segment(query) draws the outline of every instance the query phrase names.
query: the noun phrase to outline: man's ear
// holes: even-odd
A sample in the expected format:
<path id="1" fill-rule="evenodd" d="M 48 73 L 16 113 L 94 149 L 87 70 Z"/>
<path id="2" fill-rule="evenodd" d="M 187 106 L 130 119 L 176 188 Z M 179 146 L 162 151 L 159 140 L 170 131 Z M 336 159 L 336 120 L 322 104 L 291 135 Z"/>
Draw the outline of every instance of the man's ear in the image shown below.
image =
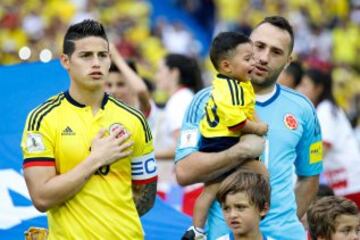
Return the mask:
<path id="1" fill-rule="evenodd" d="M 173 68 L 171 69 L 170 70 L 170 74 L 172 78 L 172 79 L 176 80 L 176 83 L 179 84 L 180 82 L 180 72 L 178 68 Z"/>
<path id="2" fill-rule="evenodd" d="M 290 64 L 293 60 L 293 59 L 292 55 L 290 55 L 287 61 L 285 66 L 284 67 L 285 70 Z"/>
<path id="3" fill-rule="evenodd" d="M 270 208 L 268 203 L 265 203 L 263 208 L 260 212 L 260 216 L 263 217 L 267 214 Z"/>
<path id="4" fill-rule="evenodd" d="M 67 70 L 69 69 L 70 65 L 70 59 L 68 55 L 63 53 L 63 54 L 60 55 L 60 60 L 63 67 Z"/>
<path id="5" fill-rule="evenodd" d="M 232 73 L 232 69 L 230 61 L 226 60 L 228 59 L 224 59 L 220 61 L 219 68 L 226 73 Z"/>

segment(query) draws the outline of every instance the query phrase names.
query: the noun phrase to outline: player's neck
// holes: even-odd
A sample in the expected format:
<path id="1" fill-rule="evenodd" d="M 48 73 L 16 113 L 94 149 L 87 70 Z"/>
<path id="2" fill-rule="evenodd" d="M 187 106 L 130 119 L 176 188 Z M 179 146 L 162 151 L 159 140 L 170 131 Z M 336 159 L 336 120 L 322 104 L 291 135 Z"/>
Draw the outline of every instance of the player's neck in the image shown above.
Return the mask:
<path id="1" fill-rule="evenodd" d="M 266 95 L 270 93 L 275 92 L 276 86 L 276 84 L 273 84 L 269 86 L 263 87 L 265 86 L 258 86 L 255 84 L 253 84 L 254 92 L 255 90 L 256 95 Z"/>
<path id="2" fill-rule="evenodd" d="M 276 94 L 276 84 L 273 89 L 271 91 L 267 91 L 264 93 L 260 93 L 256 92 L 256 101 L 261 103 L 264 102 L 268 101 L 271 98 Z"/>
<path id="3" fill-rule="evenodd" d="M 94 113 L 96 113 L 98 109 L 100 109 L 102 101 L 104 97 L 104 90 L 101 88 L 94 90 L 78 89 L 75 85 L 71 85 L 69 91 L 70 96 L 76 101 L 87 106 L 91 107 Z"/>

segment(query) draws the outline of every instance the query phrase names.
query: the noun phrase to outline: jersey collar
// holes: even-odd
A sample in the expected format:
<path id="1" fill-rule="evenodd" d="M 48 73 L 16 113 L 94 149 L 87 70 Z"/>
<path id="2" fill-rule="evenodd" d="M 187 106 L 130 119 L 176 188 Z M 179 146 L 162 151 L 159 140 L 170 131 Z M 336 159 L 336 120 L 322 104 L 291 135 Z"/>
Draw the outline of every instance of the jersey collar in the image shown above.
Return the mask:
<path id="1" fill-rule="evenodd" d="M 217 73 L 217 78 L 227 79 L 231 79 L 231 78 L 224 75 L 220 73 L 218 75 Z"/>
<path id="2" fill-rule="evenodd" d="M 86 107 L 86 105 L 85 105 L 81 103 L 80 103 L 70 96 L 69 91 L 65 91 L 67 92 L 64 92 L 65 97 L 68 101 L 68 102 L 77 107 L 82 108 Z M 104 96 L 102 100 L 101 107 L 103 110 L 108 100 L 109 96 L 108 94 L 104 93 Z"/>
<path id="3" fill-rule="evenodd" d="M 275 91 L 273 91 L 273 92 L 269 94 L 268 99 L 265 99 L 267 100 L 261 102 L 258 100 L 256 101 L 256 105 L 261 106 L 266 106 L 270 104 L 275 100 L 276 100 L 280 93 L 281 88 L 280 88 L 279 84 L 276 84 L 275 87 Z"/>

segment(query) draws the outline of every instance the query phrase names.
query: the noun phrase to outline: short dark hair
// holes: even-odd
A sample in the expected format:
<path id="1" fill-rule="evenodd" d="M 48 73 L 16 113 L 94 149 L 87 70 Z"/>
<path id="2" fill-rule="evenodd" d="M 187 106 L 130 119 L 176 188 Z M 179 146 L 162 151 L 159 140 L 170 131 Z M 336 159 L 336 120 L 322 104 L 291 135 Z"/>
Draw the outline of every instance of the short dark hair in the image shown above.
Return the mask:
<path id="1" fill-rule="evenodd" d="M 316 194 L 317 199 L 328 196 L 334 196 L 335 194 L 332 188 L 325 184 L 319 184 L 319 186 L 318 190 L 317 195 Z"/>
<path id="2" fill-rule="evenodd" d="M 164 61 L 166 65 L 169 69 L 178 69 L 179 73 L 179 84 L 183 85 L 190 88 L 191 89 L 195 92 L 203 88 L 203 84 L 201 76 L 201 71 L 198 63 L 196 59 L 184 55 L 182 54 L 170 53 L 165 56 L 165 61 Z"/>
<path id="3" fill-rule="evenodd" d="M 88 19 L 81 22 L 71 25 L 68 29 L 64 37 L 63 46 L 63 53 L 68 55 L 69 57 L 74 52 L 75 48 L 74 40 L 78 40 L 87 37 L 93 36 L 102 38 L 107 41 L 108 41 L 106 33 L 104 28 L 102 24 L 94 20 Z"/>
<path id="4" fill-rule="evenodd" d="M 316 240 L 319 236 L 327 239 L 331 239 L 331 234 L 335 232 L 336 228 L 336 224 L 335 220 L 337 216 L 344 215 L 351 215 L 358 216 L 359 210 L 356 204 L 352 201 L 343 197 L 339 196 L 330 196 L 321 198 L 313 203 L 310 207 L 307 212 L 307 220 L 308 222 L 310 235 L 312 240 Z"/>
<path id="5" fill-rule="evenodd" d="M 331 102 L 334 106 L 337 106 L 337 103 L 335 97 L 333 93 L 333 80 L 331 74 L 331 73 L 324 72 L 320 70 L 314 68 L 310 68 L 303 74 L 306 76 L 310 79 L 315 86 L 322 86 L 323 88 L 321 93 L 317 100 L 318 104 L 322 101 L 327 100 Z"/>
<path id="6" fill-rule="evenodd" d="M 296 61 L 293 61 L 286 67 L 285 72 L 293 77 L 294 83 L 294 87 L 296 87 L 301 81 L 302 77 L 304 73 L 304 71 L 301 63 Z"/>
<path id="7" fill-rule="evenodd" d="M 217 71 L 219 67 L 219 63 L 222 59 L 231 57 L 234 52 L 234 51 L 239 44 L 250 43 L 251 41 L 248 37 L 243 34 L 236 32 L 221 32 L 216 36 L 212 42 L 210 50 L 210 60 Z"/>
<path id="8" fill-rule="evenodd" d="M 266 205 L 270 206 L 270 186 L 268 180 L 264 176 L 264 175 L 247 170 L 238 169 L 224 180 L 220 185 L 219 189 L 216 196 L 217 200 L 218 200 L 222 206 L 225 202 L 227 195 L 236 193 L 240 192 L 244 192 L 247 194 L 251 204 L 254 204 L 260 211 L 265 209 Z"/>
<path id="9" fill-rule="evenodd" d="M 290 47 L 289 45 L 290 53 L 293 51 L 294 43 L 294 35 L 292 26 L 290 24 L 287 19 L 281 16 L 272 16 L 268 17 L 265 17 L 256 27 L 256 28 L 261 25 L 265 23 L 268 23 L 278 28 L 288 32 L 291 38 Z"/>

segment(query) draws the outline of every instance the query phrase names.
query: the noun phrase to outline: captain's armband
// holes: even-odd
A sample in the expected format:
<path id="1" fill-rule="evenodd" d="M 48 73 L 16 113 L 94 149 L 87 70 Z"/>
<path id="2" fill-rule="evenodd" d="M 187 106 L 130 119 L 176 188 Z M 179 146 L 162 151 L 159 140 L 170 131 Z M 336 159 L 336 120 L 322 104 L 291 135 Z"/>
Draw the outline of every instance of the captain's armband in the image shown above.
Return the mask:
<path id="1" fill-rule="evenodd" d="M 131 166 L 132 180 L 134 184 L 145 184 L 153 182 L 157 180 L 157 164 L 155 159 L 154 152 L 151 152 L 151 153 L 132 159 L 131 164 Z"/>

